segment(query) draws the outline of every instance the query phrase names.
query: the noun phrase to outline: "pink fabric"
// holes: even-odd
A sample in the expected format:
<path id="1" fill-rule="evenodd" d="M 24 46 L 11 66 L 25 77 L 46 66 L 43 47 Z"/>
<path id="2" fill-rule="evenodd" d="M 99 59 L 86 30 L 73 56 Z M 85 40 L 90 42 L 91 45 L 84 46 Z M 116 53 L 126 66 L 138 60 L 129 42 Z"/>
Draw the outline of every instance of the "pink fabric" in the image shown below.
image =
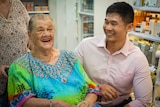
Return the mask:
<path id="1" fill-rule="evenodd" d="M 35 97 L 35 95 L 31 93 L 28 94 L 30 95 L 23 97 L 23 98 L 18 104 L 16 107 L 22 107 L 24 103 L 28 100 L 33 97 Z M 11 106 L 10 105 L 10 107 L 11 107 Z"/>
<path id="2" fill-rule="evenodd" d="M 129 96 L 132 91 L 132 87 L 134 87 L 135 100 L 131 102 L 130 101 L 130 106 L 133 107 L 149 107 L 150 104 L 152 100 L 152 83 L 150 75 L 149 67 L 148 62 L 145 56 L 140 50 L 139 48 L 135 46 L 127 39 L 125 44 L 122 49 L 116 52 L 111 55 L 109 51 L 105 48 L 105 36 L 95 36 L 97 37 L 88 38 L 84 39 L 77 47 L 75 51 L 81 61 L 83 65 L 85 70 L 90 78 L 97 83 L 102 84 L 110 85 L 114 87 L 119 92 L 120 98 L 116 99 L 113 101 L 103 102 L 104 104 L 111 105 L 115 105 L 121 102 Z"/>

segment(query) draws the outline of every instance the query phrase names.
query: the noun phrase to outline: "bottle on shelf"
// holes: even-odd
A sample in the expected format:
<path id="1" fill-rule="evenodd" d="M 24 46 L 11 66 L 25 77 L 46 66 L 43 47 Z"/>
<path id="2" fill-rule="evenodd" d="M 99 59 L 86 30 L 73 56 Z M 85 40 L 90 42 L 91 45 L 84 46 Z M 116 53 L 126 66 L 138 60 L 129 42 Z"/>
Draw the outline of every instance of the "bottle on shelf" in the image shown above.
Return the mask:
<path id="1" fill-rule="evenodd" d="M 93 15 L 94 11 L 94 4 L 93 6 L 94 0 L 80 0 L 81 2 L 80 16 L 81 18 L 81 28 L 82 38 L 90 37 L 94 36 L 94 13 Z"/>
<path id="2" fill-rule="evenodd" d="M 155 107 L 160 107 L 160 55 L 158 54 L 159 59 L 158 64 L 158 66 L 156 72 L 157 73 L 155 86 L 154 87 L 154 100 L 153 98 Z"/>
<path id="3" fill-rule="evenodd" d="M 27 0 L 29 1 L 25 0 L 21 0 L 24 5 L 25 6 L 27 11 L 28 11 L 29 15 L 32 16 L 33 14 L 40 13 L 44 13 L 48 14 L 49 13 L 48 0 Z"/>
<path id="4" fill-rule="evenodd" d="M 25 6 L 27 11 L 34 11 L 34 2 L 22 2 L 24 6 Z"/>

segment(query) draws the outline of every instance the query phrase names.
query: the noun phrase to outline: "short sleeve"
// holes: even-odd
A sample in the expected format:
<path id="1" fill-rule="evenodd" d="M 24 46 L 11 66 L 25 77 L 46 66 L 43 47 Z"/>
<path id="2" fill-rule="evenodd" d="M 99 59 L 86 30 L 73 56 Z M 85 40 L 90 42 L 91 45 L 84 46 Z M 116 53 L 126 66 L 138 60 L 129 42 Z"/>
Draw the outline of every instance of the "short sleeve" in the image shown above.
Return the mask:
<path id="1" fill-rule="evenodd" d="M 82 75 L 88 85 L 88 92 L 86 93 L 93 93 L 99 95 L 100 93 L 100 85 L 95 83 L 89 78 L 87 74 L 84 70 L 82 65 L 78 59 L 76 62 L 79 66 L 78 69 L 79 69 L 79 73 L 80 71 Z"/>
<path id="2" fill-rule="evenodd" d="M 30 73 L 24 68 L 15 63 L 11 64 L 11 65 L 9 69 L 8 82 L 8 95 L 9 103 L 10 107 L 21 107 L 25 101 L 34 96 L 36 95 L 32 92 L 31 88 L 32 86 L 32 81 Z"/>

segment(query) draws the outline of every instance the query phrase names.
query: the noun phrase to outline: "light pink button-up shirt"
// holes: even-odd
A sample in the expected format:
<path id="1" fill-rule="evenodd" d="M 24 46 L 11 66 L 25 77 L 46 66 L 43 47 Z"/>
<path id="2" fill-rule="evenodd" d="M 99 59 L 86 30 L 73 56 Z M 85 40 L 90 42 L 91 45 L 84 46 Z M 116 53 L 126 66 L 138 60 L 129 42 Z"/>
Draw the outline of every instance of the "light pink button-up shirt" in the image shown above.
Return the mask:
<path id="1" fill-rule="evenodd" d="M 149 107 L 149 106 L 152 101 L 152 83 L 150 75 L 149 65 L 147 60 L 145 56 L 138 47 L 134 46 L 127 38 L 125 45 L 118 51 L 111 55 L 109 51 L 106 49 L 105 36 L 97 36 L 95 37 L 87 38 L 82 41 L 77 47 L 75 50 L 76 54 L 77 54 L 81 61 L 85 70 L 90 78 L 97 83 L 109 85 L 115 88 L 119 93 L 120 97 L 112 101 L 105 102 L 103 103 L 107 104 L 106 107 L 108 107 L 107 105 L 114 105 L 118 104 L 124 100 L 124 99 L 128 98 L 133 88 L 135 96 L 135 100 L 131 102 L 130 101 L 130 106 L 133 107 Z"/>

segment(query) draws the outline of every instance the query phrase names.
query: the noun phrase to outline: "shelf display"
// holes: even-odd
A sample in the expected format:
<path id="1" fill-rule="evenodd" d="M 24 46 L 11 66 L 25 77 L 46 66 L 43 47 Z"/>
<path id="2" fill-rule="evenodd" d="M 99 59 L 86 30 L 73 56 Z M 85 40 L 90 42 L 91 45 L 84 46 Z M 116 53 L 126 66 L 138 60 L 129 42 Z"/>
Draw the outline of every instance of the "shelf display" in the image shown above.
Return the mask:
<path id="1" fill-rule="evenodd" d="M 92 0 L 82 0 L 81 3 L 81 12 L 92 13 L 94 12 L 93 3 L 95 2 Z"/>
<path id="2" fill-rule="evenodd" d="M 80 9 L 79 13 L 81 25 L 81 29 L 82 39 L 87 37 L 91 37 L 94 36 L 94 13 L 93 15 L 94 11 L 94 0 L 80 0 Z"/>
<path id="3" fill-rule="evenodd" d="M 156 12 L 160 12 L 160 8 L 158 7 L 154 7 L 142 6 L 144 7 L 140 6 L 133 6 L 134 9 L 137 10 L 150 11 Z"/>
<path id="4" fill-rule="evenodd" d="M 83 33 L 82 31 L 83 35 L 84 38 L 93 36 L 93 26 L 94 22 L 93 21 L 93 17 L 91 16 L 84 15 L 80 16 L 82 17 L 82 26 L 83 30 L 82 28 Z"/>
<path id="5" fill-rule="evenodd" d="M 144 53 L 146 55 L 149 62 L 149 64 L 150 64 L 156 67 L 157 66 L 158 66 L 155 56 L 156 51 L 160 49 L 159 42 L 160 44 L 160 12 L 160 8 L 156 6 L 158 6 L 158 4 L 155 4 L 156 0 L 153 1 L 155 2 L 148 0 L 134 0 L 133 4 L 130 4 L 133 6 L 135 14 L 134 19 L 134 29 L 133 31 L 128 33 L 128 34 L 133 42 L 136 43 L 134 44 L 140 47 L 140 48 Z M 137 37 L 137 38 L 133 40 L 133 36 Z M 153 5 L 154 4 L 156 5 Z"/>
<path id="6" fill-rule="evenodd" d="M 21 0 L 24 5 L 25 6 L 27 10 L 30 15 L 38 13 L 50 14 L 49 13 L 48 0 L 28 0 L 30 1 L 26 0 Z"/>
<path id="7" fill-rule="evenodd" d="M 157 42 L 160 43 L 160 37 L 153 36 L 148 34 L 149 35 L 146 34 L 133 31 L 132 31 L 127 34 L 132 35 L 133 35 L 137 37 L 145 39 L 153 42 Z"/>
<path id="8" fill-rule="evenodd" d="M 128 33 L 129 37 L 133 43 L 139 47 L 146 56 L 151 68 L 154 68 L 154 71 L 153 69 L 151 70 L 150 68 L 151 74 L 152 80 L 154 88 L 153 95 L 153 105 L 155 105 L 155 107 L 160 107 L 156 105 L 157 100 L 158 102 L 157 98 L 160 98 L 160 94 L 159 96 L 160 90 L 160 84 L 157 84 L 156 81 L 160 78 L 159 73 L 160 75 L 160 53 L 157 58 L 157 52 L 160 52 L 159 49 L 160 51 L 160 7 L 159 9 L 160 4 L 160 0 L 134 0 L 136 1 L 132 3 L 135 12 L 134 23 L 134 31 Z"/>
<path id="9" fill-rule="evenodd" d="M 158 7 L 156 7 L 160 4 L 159 3 L 158 0 L 150 1 L 151 0 L 146 1 L 148 0 L 134 0 L 132 5 L 134 9 L 135 14 L 134 19 L 134 27 L 133 31 L 129 33 L 129 35 L 133 35 L 140 38 L 147 40 L 151 42 L 155 42 L 159 44 L 160 42 L 160 29 L 159 31 L 160 27 L 160 8 Z M 157 3 L 158 3 L 158 4 L 154 4 Z"/>

